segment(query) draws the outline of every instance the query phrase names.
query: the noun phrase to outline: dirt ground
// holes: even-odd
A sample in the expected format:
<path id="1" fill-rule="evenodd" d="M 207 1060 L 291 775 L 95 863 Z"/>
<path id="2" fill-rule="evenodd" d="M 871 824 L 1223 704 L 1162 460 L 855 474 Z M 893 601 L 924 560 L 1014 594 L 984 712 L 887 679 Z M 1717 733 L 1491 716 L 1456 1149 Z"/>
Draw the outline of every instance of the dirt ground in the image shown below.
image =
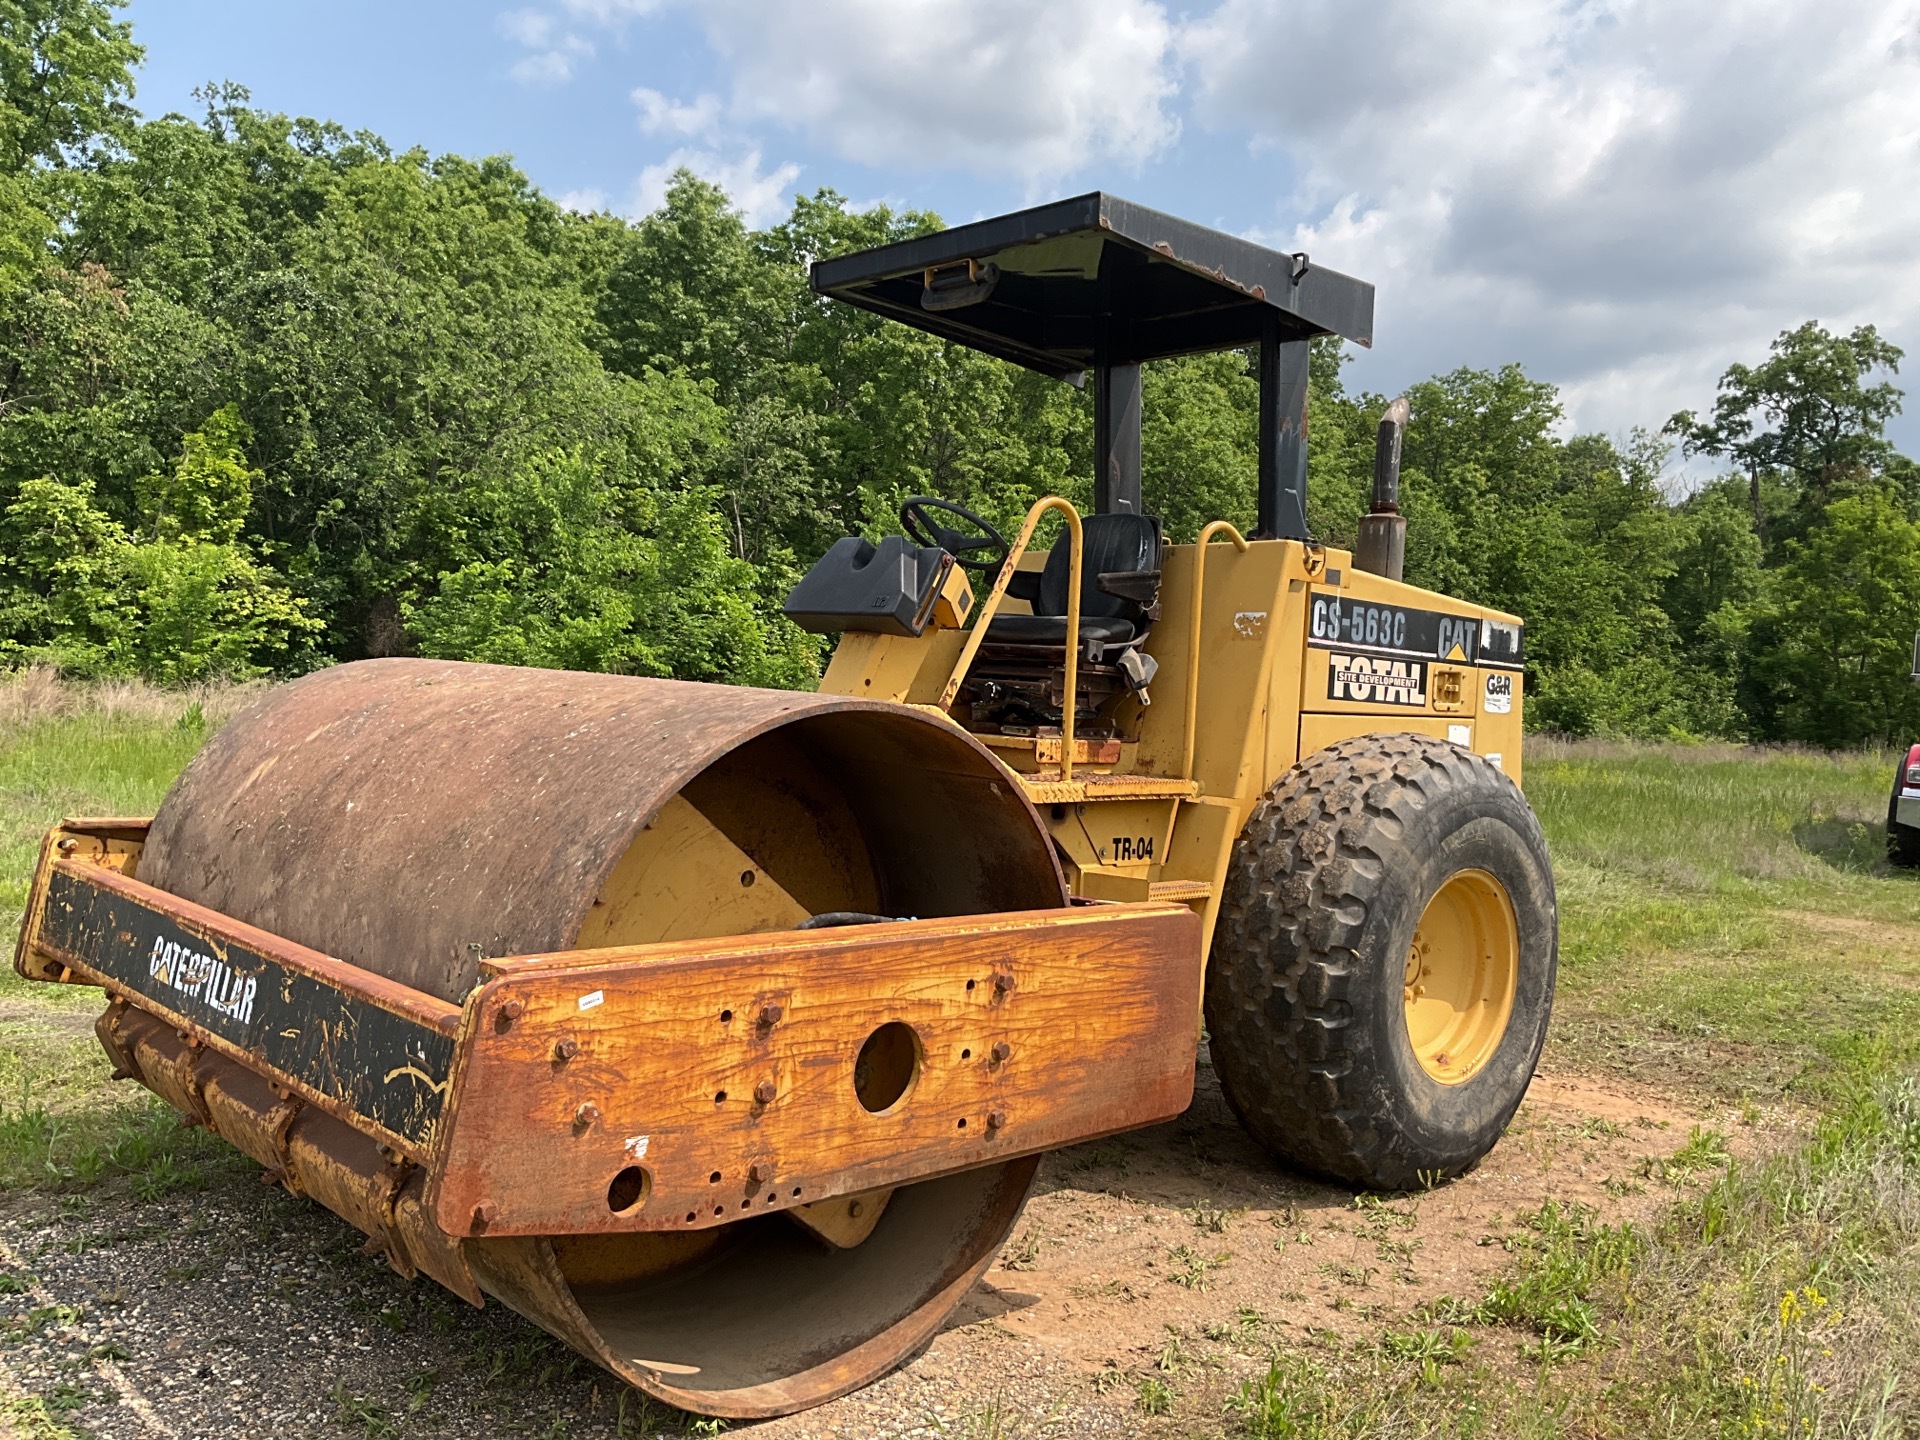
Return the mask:
<path id="1" fill-rule="evenodd" d="M 803 1415 L 738 1429 L 765 1439 L 1061 1436 L 1215 1433 L 1220 1395 L 1264 1366 L 1268 1344 L 1365 1337 L 1405 1324 L 1417 1306 L 1447 1295 L 1474 1302 L 1511 1258 L 1509 1238 L 1548 1198 L 1592 1205 L 1604 1219 L 1645 1218 L 1672 1195 L 1657 1163 L 1681 1148 L 1694 1124 L 1748 1137 L 1735 1115 L 1618 1080 L 1542 1070 L 1508 1137 L 1473 1174 L 1419 1197 L 1362 1197 L 1290 1174 L 1265 1157 L 1238 1129 L 1204 1066 L 1197 1104 L 1176 1123 L 1050 1155 L 1002 1258 L 924 1354 L 868 1390 Z M 499 1305 L 477 1312 L 425 1282 L 409 1285 L 362 1251 L 360 1235 L 321 1209 L 261 1184 L 237 1164 L 204 1193 L 144 1201 L 116 1185 L 82 1196 L 16 1198 L 0 1209 L 0 1417 L 9 1393 L 43 1396 L 60 1425 L 107 1440 L 406 1435 L 411 1440 L 509 1435 L 576 1437 L 687 1433 L 689 1418 L 655 1409 Z M 1141 1379 L 1175 1373 L 1184 1398 L 1168 1421 L 1148 1421 L 1137 1409 Z"/>

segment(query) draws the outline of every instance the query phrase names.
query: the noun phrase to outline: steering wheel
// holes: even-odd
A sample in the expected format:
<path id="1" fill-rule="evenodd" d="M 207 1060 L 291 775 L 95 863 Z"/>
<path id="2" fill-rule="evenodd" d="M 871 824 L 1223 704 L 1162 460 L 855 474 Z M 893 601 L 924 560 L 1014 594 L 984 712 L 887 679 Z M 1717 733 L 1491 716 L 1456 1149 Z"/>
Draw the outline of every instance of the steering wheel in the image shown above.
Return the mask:
<path id="1" fill-rule="evenodd" d="M 958 565 L 984 575 L 996 572 L 1009 556 L 1010 546 L 999 530 L 983 517 L 962 506 L 936 497 L 914 496 L 905 500 L 899 512 L 901 523 L 907 534 L 924 546 L 936 546 L 953 555 Z M 932 517 L 932 511 L 948 512 L 972 524 L 973 532 L 951 529 Z M 984 552 L 986 558 L 968 558 Z"/>

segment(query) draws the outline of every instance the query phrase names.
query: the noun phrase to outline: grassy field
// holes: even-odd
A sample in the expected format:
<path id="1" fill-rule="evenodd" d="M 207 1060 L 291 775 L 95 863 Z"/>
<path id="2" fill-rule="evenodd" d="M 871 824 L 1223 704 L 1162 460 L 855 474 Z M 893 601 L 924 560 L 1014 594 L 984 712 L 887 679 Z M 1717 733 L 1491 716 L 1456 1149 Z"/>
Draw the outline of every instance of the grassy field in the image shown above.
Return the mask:
<path id="1" fill-rule="evenodd" d="M 130 684 L 86 692 L 58 685 L 42 673 L 0 680 L 0 929 L 9 959 L 42 834 L 51 822 L 68 815 L 149 815 L 209 730 L 244 698 L 234 691 L 168 693 Z M 172 1115 L 151 1099 L 107 1086 L 90 1024 L 101 1008 L 97 990 L 31 984 L 18 979 L 9 964 L 0 974 L 0 1186 L 86 1184 L 112 1173 L 131 1173 L 142 1187 L 198 1183 L 207 1165 L 225 1162 L 224 1147 L 200 1134 L 181 1130 Z"/>
<path id="2" fill-rule="evenodd" d="M 1642 1181 L 1669 1199 L 1650 1224 L 1608 1227 L 1570 1206 L 1520 1217 L 1498 1240 L 1513 1252 L 1508 1275 L 1485 1292 L 1448 1298 L 1375 1337 L 1275 1348 L 1267 1372 L 1234 1388 L 1216 1416 L 1185 1413 L 1141 1390 L 1141 1423 L 1155 1433 L 1236 1437 L 1547 1436 L 1890 1436 L 1920 1433 L 1920 1095 L 1912 1078 L 1920 1042 L 1920 882 L 1883 865 L 1880 832 L 1894 757 L 1535 741 L 1528 756 L 1528 788 L 1554 850 L 1562 913 L 1562 983 L 1547 1063 L 1558 1072 L 1616 1075 L 1667 1092 L 1710 1097 L 1738 1121 L 1686 1137 Z M 145 1194 L 204 1185 L 227 1153 L 128 1087 L 108 1087 L 88 1029 L 97 996 L 16 981 L 0 978 L 0 1191 L 72 1194 L 109 1181 Z M 0 682 L 0 928 L 12 936 L 40 831 L 61 814 L 150 814 L 172 777 L 238 697 L 117 690 L 86 698 L 39 679 Z M 949 1432 L 993 1440 L 1047 1432 L 985 1416 Z"/>

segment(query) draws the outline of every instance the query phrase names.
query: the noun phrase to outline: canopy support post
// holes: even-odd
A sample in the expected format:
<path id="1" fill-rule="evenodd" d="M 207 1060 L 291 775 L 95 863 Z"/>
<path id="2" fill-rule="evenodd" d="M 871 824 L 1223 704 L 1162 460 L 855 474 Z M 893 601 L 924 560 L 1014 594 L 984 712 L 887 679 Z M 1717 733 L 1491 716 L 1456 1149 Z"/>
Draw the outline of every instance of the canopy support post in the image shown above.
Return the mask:
<path id="1" fill-rule="evenodd" d="M 1095 367 L 1095 512 L 1142 514 L 1141 406 L 1142 402 L 1141 368 L 1138 364 L 1115 365 L 1102 362 Z"/>
<path id="2" fill-rule="evenodd" d="M 1261 537 L 1310 540 L 1307 520 L 1307 411 L 1310 340 L 1282 338 L 1279 326 L 1269 321 L 1263 333 L 1259 353 L 1258 533 Z"/>

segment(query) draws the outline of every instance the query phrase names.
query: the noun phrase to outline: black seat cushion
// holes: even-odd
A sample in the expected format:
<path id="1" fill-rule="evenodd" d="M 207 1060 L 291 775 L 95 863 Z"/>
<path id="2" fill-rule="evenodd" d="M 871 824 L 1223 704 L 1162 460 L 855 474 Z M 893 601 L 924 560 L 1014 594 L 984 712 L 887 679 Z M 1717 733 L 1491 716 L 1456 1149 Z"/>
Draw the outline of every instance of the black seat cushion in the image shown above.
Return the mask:
<path id="1" fill-rule="evenodd" d="M 1120 618 L 1135 622 L 1143 618 L 1143 607 L 1136 601 L 1100 590 L 1097 578 L 1104 573 L 1158 571 L 1161 567 L 1159 523 L 1154 517 L 1123 513 L 1088 514 L 1082 521 L 1083 544 L 1081 618 Z M 1038 599 L 1033 607 L 1037 615 L 1058 616 L 1067 613 L 1071 570 L 1071 540 L 1064 533 L 1051 548 L 1041 579 Z"/>
<path id="2" fill-rule="evenodd" d="M 986 640 L 1017 644 L 1064 646 L 1067 641 L 1067 621 L 1065 616 L 1012 614 L 996 616 L 989 625 Z M 1131 640 L 1136 632 L 1135 623 L 1124 619 L 1096 616 L 1081 620 L 1080 637 L 1108 643 L 1119 643 Z"/>

